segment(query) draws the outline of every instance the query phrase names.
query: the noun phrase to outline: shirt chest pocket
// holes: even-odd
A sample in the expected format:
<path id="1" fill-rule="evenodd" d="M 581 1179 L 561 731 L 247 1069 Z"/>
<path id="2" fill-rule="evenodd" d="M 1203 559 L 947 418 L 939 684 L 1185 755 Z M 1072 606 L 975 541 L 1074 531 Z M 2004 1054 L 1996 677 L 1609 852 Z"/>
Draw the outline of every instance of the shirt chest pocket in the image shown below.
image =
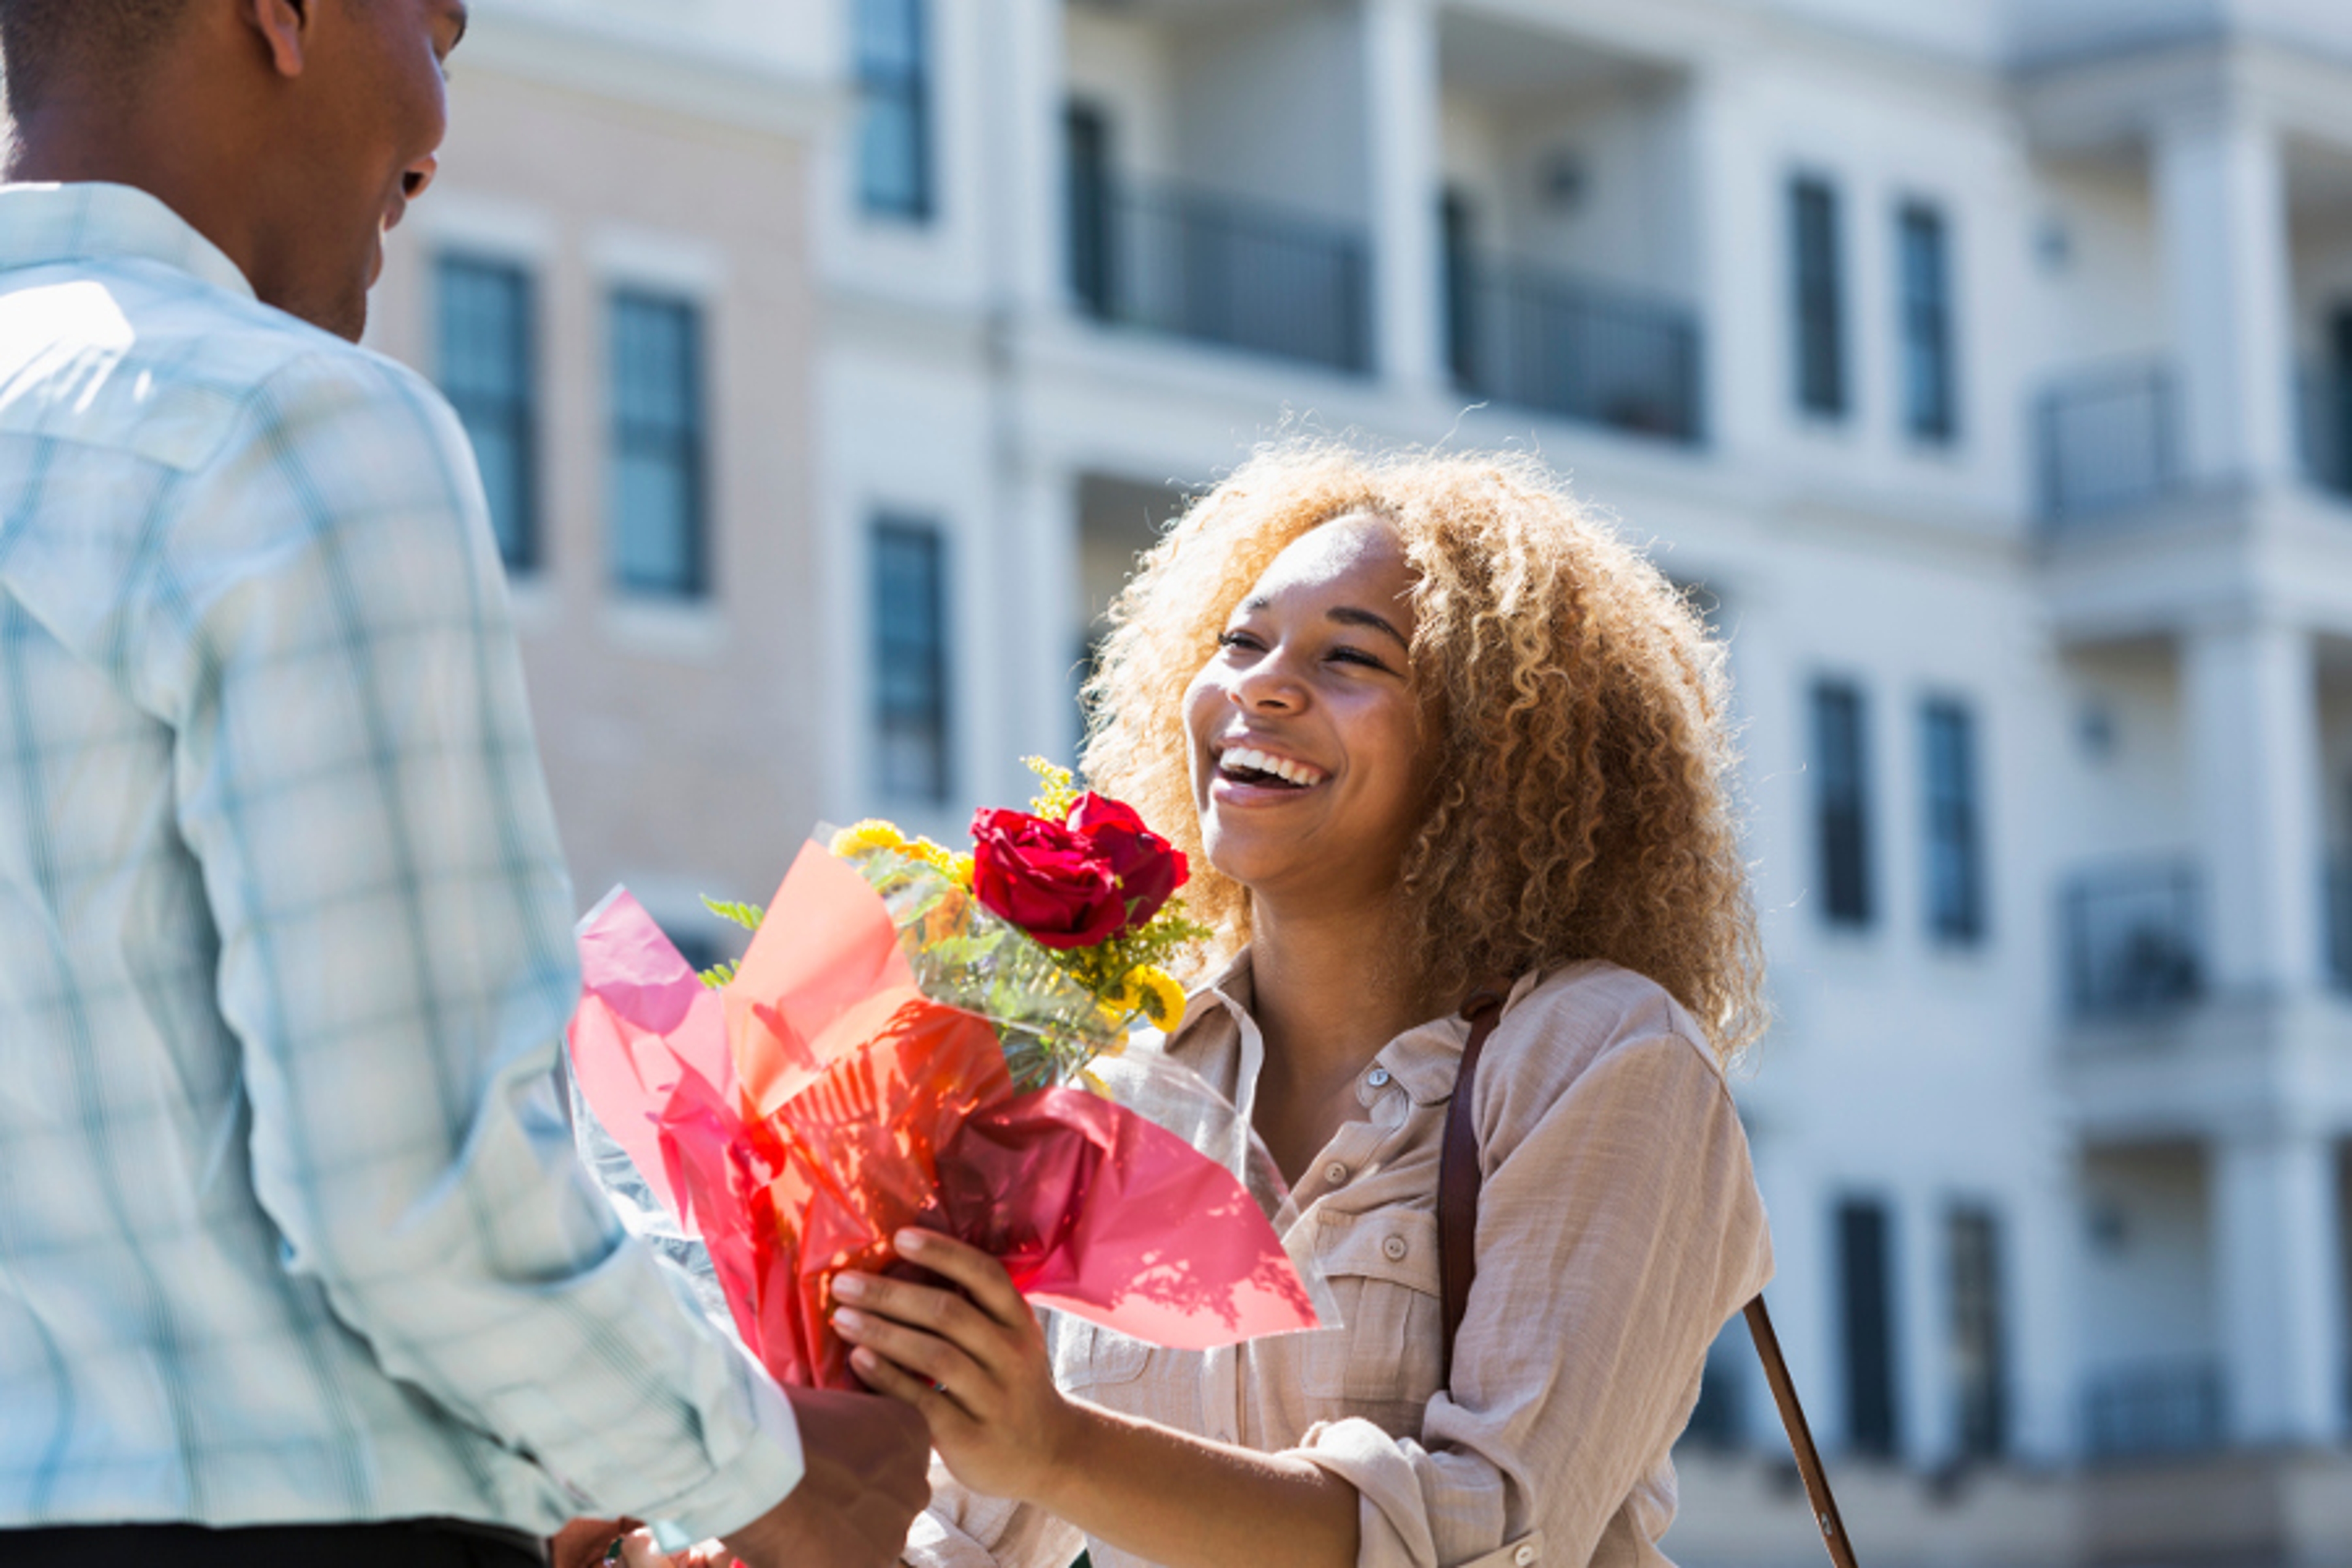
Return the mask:
<path id="1" fill-rule="evenodd" d="M 1417 1410 L 1438 1388 L 1443 1332 L 1436 1215 L 1423 1210 L 1386 1209 L 1354 1215 L 1324 1215 L 1316 1254 L 1341 1310 L 1343 1330 L 1307 1335 L 1302 1347 L 1301 1384 L 1309 1396 L 1361 1405 L 1409 1405 Z"/>
<path id="2" fill-rule="evenodd" d="M 1090 1390 L 1134 1382 L 1144 1372 L 1153 1348 L 1146 1342 L 1064 1312 L 1055 1312 L 1050 1320 L 1048 1348 L 1056 1385 L 1066 1392 L 1084 1395 Z"/>

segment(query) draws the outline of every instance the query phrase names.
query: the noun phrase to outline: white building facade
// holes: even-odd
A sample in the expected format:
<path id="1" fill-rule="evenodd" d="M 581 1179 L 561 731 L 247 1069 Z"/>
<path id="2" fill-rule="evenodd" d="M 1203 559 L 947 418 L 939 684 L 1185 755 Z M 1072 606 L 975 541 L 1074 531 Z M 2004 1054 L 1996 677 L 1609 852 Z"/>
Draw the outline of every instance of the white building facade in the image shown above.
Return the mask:
<path id="1" fill-rule="evenodd" d="M 819 288 L 814 513 L 825 809 L 955 830 L 972 803 L 1024 797 L 1023 754 L 1075 748 L 1074 685 L 1091 625 L 1158 521 L 1290 418 L 1379 441 L 1534 447 L 1711 605 L 1732 647 L 1778 1024 L 1740 1087 L 1781 1261 L 1773 1306 L 1867 1559 L 1884 1563 L 2352 1562 L 2346 1150 L 2352 1134 L 2352 883 L 2334 869 L 2352 815 L 2352 10 L 2321 0 L 839 0 L 847 95 L 812 170 Z M 1727 1341 L 1685 1471 L 1685 1521 L 1668 1543 L 1694 1563 L 1808 1561 L 1802 1504 L 1776 1478 L 1776 1419 L 1743 1344 Z"/>

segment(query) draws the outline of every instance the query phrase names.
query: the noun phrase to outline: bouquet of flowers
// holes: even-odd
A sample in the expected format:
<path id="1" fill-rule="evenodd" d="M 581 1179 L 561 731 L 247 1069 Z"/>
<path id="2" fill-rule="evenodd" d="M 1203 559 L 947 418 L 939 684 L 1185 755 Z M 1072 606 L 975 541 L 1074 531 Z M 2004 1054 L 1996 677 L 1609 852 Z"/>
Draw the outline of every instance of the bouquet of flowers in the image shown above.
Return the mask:
<path id="1" fill-rule="evenodd" d="M 646 1194 L 638 1226 L 698 1244 L 742 1340 L 781 1382 L 858 1387 L 829 1321 L 831 1277 L 844 1268 L 905 1274 L 888 1238 L 908 1224 L 940 1229 L 992 1252 L 1027 1298 L 1160 1344 L 1196 1349 L 1323 1324 L 1328 1299 L 1286 1254 L 1277 1232 L 1287 1197 L 1244 1124 L 1203 1081 L 1127 1041 L 1139 1020 L 1172 1030 L 1184 998 L 1163 965 L 1204 934 L 1173 897 L 1188 874 L 1184 859 L 1123 804 L 1076 791 L 1068 773 L 1034 762 L 1045 786 L 1029 813 L 982 809 L 961 852 L 868 820 L 805 848 L 768 908 L 711 905 L 754 931 L 743 960 L 698 976 L 635 901 L 618 889 L 582 924 L 583 997 L 570 1035 L 579 1097 L 623 1153 Z"/>

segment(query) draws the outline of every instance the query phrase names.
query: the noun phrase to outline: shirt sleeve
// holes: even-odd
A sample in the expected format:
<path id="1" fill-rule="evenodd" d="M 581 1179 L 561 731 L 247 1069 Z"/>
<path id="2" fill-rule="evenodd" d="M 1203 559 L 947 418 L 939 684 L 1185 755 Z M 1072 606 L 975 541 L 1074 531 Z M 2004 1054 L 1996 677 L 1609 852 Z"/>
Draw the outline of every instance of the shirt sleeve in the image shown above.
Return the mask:
<path id="1" fill-rule="evenodd" d="M 782 1393 L 688 1302 L 684 1286 L 623 1231 L 575 1159 L 551 1070 L 578 990 L 571 893 L 531 733 L 520 666 L 479 483 L 456 417 L 425 383 L 373 355 L 313 354 L 278 372 L 255 395 L 251 431 L 201 476 L 173 524 L 165 584 L 195 634 L 152 679 L 171 694 L 178 826 L 200 866 L 218 935 L 217 1000 L 242 1056 L 256 1191 L 281 1235 L 284 1268 L 315 1283 L 387 1374 L 551 1479 L 509 1510 L 537 1513 L 538 1529 L 587 1510 L 672 1520 L 700 1534 L 733 1530 L 775 1504 L 801 1478 L 798 1436 Z"/>
<path id="2" fill-rule="evenodd" d="M 912 1568 L 1066 1568 L 1087 1545 L 1082 1532 L 1056 1516 L 1036 1507 L 974 1493 L 956 1481 L 935 1456 L 930 1475 L 931 1502 L 912 1525 L 902 1560 Z"/>
<path id="3" fill-rule="evenodd" d="M 1517 1138 L 1480 1079 L 1482 1164 L 1475 1279 L 1457 1339 L 1450 1384 L 1427 1405 L 1419 1441 L 1396 1437 L 1360 1417 L 1317 1425 L 1305 1436 L 1300 1454 L 1359 1489 L 1361 1568 L 1453 1568 L 1465 1563 L 1586 1565 L 1612 1521 L 1686 1421 L 1709 1342 L 1769 1273 L 1769 1246 L 1741 1125 L 1717 1068 L 1690 1041 L 1665 1036 L 1614 1048 L 1580 1077 Z"/>

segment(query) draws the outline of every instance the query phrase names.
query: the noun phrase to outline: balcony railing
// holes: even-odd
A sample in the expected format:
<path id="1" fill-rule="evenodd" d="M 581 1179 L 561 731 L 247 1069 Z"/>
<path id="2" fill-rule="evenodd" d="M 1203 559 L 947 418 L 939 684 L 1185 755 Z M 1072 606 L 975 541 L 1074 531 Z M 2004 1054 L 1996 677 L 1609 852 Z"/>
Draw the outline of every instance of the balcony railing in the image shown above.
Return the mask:
<path id="1" fill-rule="evenodd" d="M 1255 203 L 1171 185 L 1149 187 L 1104 180 L 1073 194 L 1070 230 L 1069 280 L 1081 307 L 1095 319 L 1357 374 L 1369 369 L 1370 345 L 1367 244 L 1356 231 Z"/>
<path id="2" fill-rule="evenodd" d="M 1471 393 L 1570 419 L 1688 443 L 1701 439 L 1700 335 L 1692 312 L 1597 282 L 1531 268 L 1458 258 L 1449 259 L 1446 308 L 1450 361 L 1456 380 Z"/>
<path id="3" fill-rule="evenodd" d="M 2300 377 L 2300 442 L 2305 471 L 2314 485 L 2352 498 L 2352 366 L 2336 365 L 2307 369 Z"/>
<path id="4" fill-rule="evenodd" d="M 2064 889 L 2069 1002 L 2076 1016 L 2086 1018 L 2126 1016 L 2174 1009 L 2195 1000 L 2202 991 L 2201 893 L 2195 868 L 2182 862 L 2157 861 L 2105 868 L 2076 877 Z"/>
<path id="5" fill-rule="evenodd" d="M 2225 1415 L 2224 1381 L 2219 1365 L 2205 1359 L 2189 1359 L 2126 1367 L 2097 1374 L 2087 1383 L 2084 1396 L 2084 1447 L 2094 1458 L 2116 1459 L 2208 1452 L 2222 1445 Z"/>
<path id="6" fill-rule="evenodd" d="M 2180 483 L 2179 393 L 2169 366 L 2149 363 L 2116 367 L 2071 377 L 2044 390 L 2036 407 L 2043 516 L 2055 525 L 2153 501 Z"/>

